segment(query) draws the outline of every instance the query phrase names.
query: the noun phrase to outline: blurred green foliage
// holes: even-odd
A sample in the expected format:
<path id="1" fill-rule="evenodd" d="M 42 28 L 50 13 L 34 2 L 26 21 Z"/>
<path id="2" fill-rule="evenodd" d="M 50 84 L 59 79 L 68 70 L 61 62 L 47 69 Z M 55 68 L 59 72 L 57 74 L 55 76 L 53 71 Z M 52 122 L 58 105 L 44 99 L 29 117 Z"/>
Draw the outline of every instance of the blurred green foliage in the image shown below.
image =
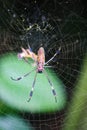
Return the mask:
<path id="1" fill-rule="evenodd" d="M 30 124 L 25 123 L 23 119 L 22 119 L 17 116 L 12 116 L 9 115 L 5 116 L 1 116 L 0 119 L 0 130 L 34 130 L 30 125 Z"/>
<path id="2" fill-rule="evenodd" d="M 12 108 L 2 101 L 0 99 L 0 115 L 5 115 L 5 113 L 7 114 L 11 113 L 9 114 L 15 114 L 19 113 L 17 110 Z"/>
<path id="3" fill-rule="evenodd" d="M 78 83 L 76 85 L 72 99 L 71 104 L 70 102 L 69 111 L 68 109 L 67 114 L 65 120 L 65 128 L 64 126 L 63 130 L 86 130 L 87 128 L 87 54 L 86 56 L 83 63 L 82 70 L 80 74 Z"/>
<path id="4" fill-rule="evenodd" d="M 30 102 L 27 102 L 29 94 L 30 90 L 31 92 L 32 84 L 34 79 L 35 73 L 35 71 L 25 78 L 19 81 L 14 81 L 10 78 L 11 76 L 15 78 L 19 77 L 24 74 L 31 71 L 31 70 L 35 68 L 31 65 L 33 64 L 32 60 L 29 60 L 30 64 L 30 65 L 21 60 L 22 61 L 18 60 L 17 55 L 10 53 L 1 56 L 0 61 L 0 93 L 2 101 L 12 108 L 22 111 L 33 112 L 37 113 L 38 112 L 49 112 L 57 110 L 57 111 L 63 109 L 65 105 L 66 101 L 66 92 L 63 84 L 57 76 L 54 71 L 50 69 L 46 69 L 48 74 L 51 81 L 54 85 L 54 87 L 57 93 L 57 102 L 56 104 L 55 99 L 52 93 L 51 87 L 44 74 L 38 74 L 37 77 L 35 85 L 35 89 L 34 93 Z"/>

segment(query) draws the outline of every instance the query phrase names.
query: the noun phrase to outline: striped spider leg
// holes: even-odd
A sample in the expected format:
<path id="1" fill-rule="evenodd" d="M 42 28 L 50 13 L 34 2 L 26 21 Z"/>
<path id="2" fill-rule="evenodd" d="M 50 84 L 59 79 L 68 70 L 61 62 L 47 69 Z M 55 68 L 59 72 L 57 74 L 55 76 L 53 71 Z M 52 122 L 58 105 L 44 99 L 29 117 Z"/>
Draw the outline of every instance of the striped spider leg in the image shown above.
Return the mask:
<path id="1" fill-rule="evenodd" d="M 26 77 L 30 74 L 35 70 L 36 70 L 36 68 L 27 73 L 22 76 L 15 79 L 16 78 L 11 77 L 12 80 L 17 81 L 18 81 L 24 78 L 25 77 Z"/>
<path id="2" fill-rule="evenodd" d="M 43 71 L 51 87 L 52 91 L 53 94 L 55 98 L 55 102 L 57 102 L 56 92 L 51 81 L 48 76 L 47 72 L 45 70 Z"/>
<path id="3" fill-rule="evenodd" d="M 36 80 L 37 74 L 37 70 L 34 78 L 34 80 L 32 86 L 32 88 L 30 92 L 28 102 L 31 100 L 33 93 Z"/>
<path id="4" fill-rule="evenodd" d="M 60 53 L 61 47 L 59 47 L 58 51 L 54 54 L 52 58 L 45 63 L 44 65 L 46 65 L 52 61 L 56 56 L 57 55 Z"/>
<path id="5" fill-rule="evenodd" d="M 37 72 L 37 70 L 36 72 L 32 86 L 32 88 L 30 92 L 28 102 L 31 100 L 33 93 L 36 80 Z M 22 76 L 15 79 L 16 78 L 11 77 L 12 80 L 17 81 L 21 80 L 22 79 L 30 74 L 35 70 L 37 69 L 36 68 L 34 69 Z"/>
<path id="6" fill-rule="evenodd" d="M 52 91 L 53 94 L 55 98 L 55 102 L 57 102 L 56 93 L 56 92 L 50 79 L 49 78 L 49 77 L 46 71 L 45 70 L 45 69 L 43 70 L 45 71 L 43 71 L 51 87 Z M 48 66 L 47 64 L 51 62 L 56 56 L 57 55 L 60 53 L 61 47 L 60 47 L 57 52 L 53 55 L 53 57 L 44 64 L 44 68 L 48 68 L 51 67 L 53 68 L 53 66 Z M 47 66 L 46 67 L 46 65 L 47 65 Z"/>

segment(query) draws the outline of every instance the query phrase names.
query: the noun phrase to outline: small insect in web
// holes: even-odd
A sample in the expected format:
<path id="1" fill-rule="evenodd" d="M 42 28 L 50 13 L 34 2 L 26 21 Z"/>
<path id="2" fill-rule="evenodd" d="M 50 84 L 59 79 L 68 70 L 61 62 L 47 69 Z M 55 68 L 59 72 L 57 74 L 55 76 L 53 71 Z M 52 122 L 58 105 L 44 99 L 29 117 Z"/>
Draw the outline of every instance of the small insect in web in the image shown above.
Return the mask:
<path id="1" fill-rule="evenodd" d="M 33 59 L 36 65 L 35 65 L 34 69 L 22 76 L 15 79 L 16 78 L 11 77 L 12 80 L 17 81 L 18 81 L 29 75 L 34 71 L 36 70 L 36 72 L 32 86 L 32 88 L 29 94 L 29 96 L 28 103 L 30 101 L 33 95 L 33 93 L 35 85 L 37 74 L 38 73 L 44 73 L 51 87 L 52 92 L 55 98 L 55 102 L 57 102 L 57 97 L 56 92 L 54 88 L 53 84 L 49 78 L 49 77 L 45 69 L 45 67 L 52 67 L 47 65 L 47 64 L 51 62 L 55 57 L 56 55 L 60 53 L 61 47 L 60 47 L 56 53 L 55 53 L 51 59 L 46 62 L 45 61 L 45 52 L 43 47 L 40 47 L 38 51 L 37 55 L 33 52 L 32 51 L 29 45 L 28 48 L 28 49 L 21 48 L 22 50 L 22 52 L 20 53 L 18 53 L 18 58 L 23 59 L 25 59 L 23 60 L 29 64 L 28 60 L 26 59 L 29 58 Z"/>

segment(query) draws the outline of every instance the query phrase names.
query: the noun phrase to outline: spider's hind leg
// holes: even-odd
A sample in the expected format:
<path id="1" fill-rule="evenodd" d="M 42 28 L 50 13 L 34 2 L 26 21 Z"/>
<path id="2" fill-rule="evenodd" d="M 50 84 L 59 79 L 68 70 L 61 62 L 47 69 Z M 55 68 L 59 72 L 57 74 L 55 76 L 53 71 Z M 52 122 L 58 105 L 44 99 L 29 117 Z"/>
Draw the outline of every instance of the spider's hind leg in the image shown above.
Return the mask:
<path id="1" fill-rule="evenodd" d="M 36 80 L 37 72 L 36 73 L 34 79 L 32 86 L 32 88 L 30 92 L 28 102 L 30 101 L 33 95 L 34 88 Z"/>
<path id="2" fill-rule="evenodd" d="M 44 69 L 44 74 L 45 74 L 50 85 L 52 90 L 52 92 L 55 98 L 55 102 L 57 102 L 57 97 L 55 96 L 57 96 L 56 93 L 55 89 L 54 89 L 53 85 L 48 76 L 46 71 Z"/>

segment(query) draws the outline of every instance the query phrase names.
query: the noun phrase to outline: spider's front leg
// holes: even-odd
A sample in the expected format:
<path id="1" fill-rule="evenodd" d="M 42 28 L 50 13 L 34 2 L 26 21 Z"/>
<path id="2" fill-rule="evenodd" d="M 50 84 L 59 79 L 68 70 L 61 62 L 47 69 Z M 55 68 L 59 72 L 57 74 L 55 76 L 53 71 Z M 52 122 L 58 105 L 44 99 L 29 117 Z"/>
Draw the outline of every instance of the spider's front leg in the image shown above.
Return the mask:
<path id="1" fill-rule="evenodd" d="M 35 70 L 36 70 L 36 68 L 27 73 L 22 76 L 15 79 L 16 78 L 11 77 L 12 80 L 17 81 L 21 80 L 22 79 L 30 74 Z"/>
<path id="2" fill-rule="evenodd" d="M 58 51 L 54 54 L 52 58 L 45 63 L 45 65 L 46 65 L 52 61 L 56 56 L 57 55 L 60 53 L 61 47 L 59 47 Z"/>

